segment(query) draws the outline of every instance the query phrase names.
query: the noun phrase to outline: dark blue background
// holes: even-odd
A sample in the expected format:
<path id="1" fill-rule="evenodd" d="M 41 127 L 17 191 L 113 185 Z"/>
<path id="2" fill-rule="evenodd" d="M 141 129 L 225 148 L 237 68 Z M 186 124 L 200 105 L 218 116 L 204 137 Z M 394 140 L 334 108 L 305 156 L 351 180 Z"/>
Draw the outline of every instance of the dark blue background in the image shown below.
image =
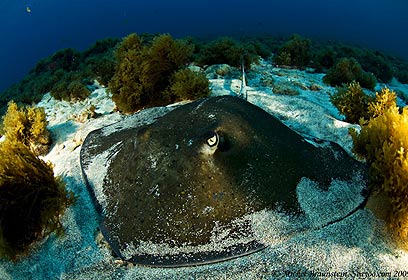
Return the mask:
<path id="1" fill-rule="evenodd" d="M 24 1 L 14 0 L 0 0 L 0 91 L 21 79 L 40 58 L 47 56 L 62 48 L 72 47 L 82 51 L 97 40 L 107 37 L 121 37 L 133 32 L 150 32 L 171 33 L 175 38 L 187 35 L 207 36 L 222 35 L 230 35 L 234 36 L 264 34 L 278 35 L 296 33 L 314 38 L 334 39 L 386 51 L 408 59 L 408 0 L 228 0 L 151 0 L 147 1 L 129 0 L 28 0 Z M 27 12 L 26 7 L 31 8 L 31 12 Z"/>

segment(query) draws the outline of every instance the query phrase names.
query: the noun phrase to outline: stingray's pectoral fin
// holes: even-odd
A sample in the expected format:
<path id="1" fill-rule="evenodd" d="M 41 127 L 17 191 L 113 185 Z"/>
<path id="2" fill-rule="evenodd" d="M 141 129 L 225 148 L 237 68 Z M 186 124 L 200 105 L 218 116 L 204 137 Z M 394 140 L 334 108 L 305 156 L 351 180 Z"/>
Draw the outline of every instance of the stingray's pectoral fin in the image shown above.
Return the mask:
<path id="1" fill-rule="evenodd" d="M 117 241 L 111 238 L 109 234 L 110 231 L 109 230 L 106 225 L 104 220 L 102 220 L 99 225 L 100 230 L 107 243 L 108 243 L 112 250 L 115 255 L 121 259 L 126 261 L 120 250 L 120 246 Z"/>
<path id="2" fill-rule="evenodd" d="M 239 244 L 233 245 L 222 251 L 209 251 L 205 252 L 183 253 L 172 255 L 158 256 L 156 255 L 142 254 L 135 256 L 128 260 L 129 262 L 148 266 L 159 267 L 181 267 L 202 265 L 220 262 L 237 258 L 257 252 L 266 248 L 267 246 L 256 241 L 252 241 L 245 244 Z"/>
<path id="3" fill-rule="evenodd" d="M 104 219 L 102 220 L 99 225 L 101 233 L 109 245 L 115 256 L 126 262 L 153 267 L 182 267 L 200 265 L 215 263 L 233 259 L 248 255 L 257 252 L 266 248 L 268 246 L 254 239 L 244 242 L 240 242 L 234 243 L 222 250 L 195 250 L 192 252 L 177 252 L 170 254 L 153 252 L 150 254 L 145 252 L 143 253 L 134 252 L 134 253 L 125 257 L 123 252 L 127 248 L 122 248 L 118 241 L 115 237 L 110 235 L 112 232 L 106 224 Z M 163 244 L 156 244 L 159 246 Z"/>

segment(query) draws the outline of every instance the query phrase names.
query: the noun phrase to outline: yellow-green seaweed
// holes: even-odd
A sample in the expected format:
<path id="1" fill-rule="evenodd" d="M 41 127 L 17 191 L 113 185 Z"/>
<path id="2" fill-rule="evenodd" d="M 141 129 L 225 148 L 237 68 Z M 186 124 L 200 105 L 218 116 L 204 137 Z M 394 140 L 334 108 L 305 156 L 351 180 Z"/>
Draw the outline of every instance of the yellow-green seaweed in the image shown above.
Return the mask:
<path id="1" fill-rule="evenodd" d="M 331 101 L 333 104 L 345 118 L 346 121 L 352 123 L 358 123 L 361 118 L 367 119 L 369 118 L 368 109 L 369 103 L 375 99 L 364 93 L 362 88 L 358 82 L 353 81 L 349 84 L 345 86 L 337 88 L 337 92 L 330 96 Z"/>
<path id="2" fill-rule="evenodd" d="M 183 40 L 174 40 L 170 35 L 165 34 L 154 37 L 150 45 L 144 45 L 141 38 L 137 34 L 133 33 L 124 38 L 117 48 L 116 53 L 117 62 L 115 73 L 109 83 L 109 88 L 112 93 L 112 99 L 116 104 L 119 111 L 126 113 L 132 113 L 142 108 L 168 104 L 169 101 L 166 95 L 166 91 L 171 83 L 171 79 L 176 72 L 184 67 L 190 60 L 194 48 Z"/>
<path id="3" fill-rule="evenodd" d="M 193 99 L 193 100 L 201 98 L 208 97 L 210 94 L 209 82 L 204 73 L 199 72 L 195 72 L 189 69 L 181 69 L 174 74 L 171 79 L 171 85 L 166 93 L 171 101 L 169 102 L 174 102 L 189 99 Z"/>
<path id="4" fill-rule="evenodd" d="M 30 148 L 36 155 L 43 155 L 47 153 L 51 144 L 50 134 L 47 128 L 47 122 L 44 109 L 39 107 L 23 107 L 19 108 L 17 104 L 13 101 L 9 103 L 6 115 L 3 118 L 3 126 L 4 134 L 6 137 L 6 141 L 13 142 L 18 142 L 23 144 Z"/>
<path id="5" fill-rule="evenodd" d="M 374 194 L 378 195 L 383 198 L 382 204 L 380 207 L 384 208 L 388 204 L 392 211 L 383 210 L 387 214 L 386 221 L 402 245 L 406 246 L 408 239 L 408 109 L 406 106 L 401 112 L 396 105 L 394 93 L 388 89 L 383 89 L 381 93 L 377 93 L 377 98 L 378 102 L 370 104 L 369 110 L 373 116 L 369 121 L 360 120 L 361 130 L 359 133 L 355 130 L 350 131 L 353 139 L 354 147 L 354 152 L 359 156 L 366 159 L 369 166 L 369 174 L 370 186 Z"/>
<path id="6" fill-rule="evenodd" d="M 60 179 L 54 177 L 52 166 L 40 159 L 22 143 L 17 142 L 6 141 L 0 144 L 0 256 L 15 261 L 28 252 L 34 243 L 52 232 L 59 234 L 63 232 L 63 228 L 60 219 L 66 208 L 73 203 L 74 199 L 73 193 L 66 190 L 64 182 Z"/>

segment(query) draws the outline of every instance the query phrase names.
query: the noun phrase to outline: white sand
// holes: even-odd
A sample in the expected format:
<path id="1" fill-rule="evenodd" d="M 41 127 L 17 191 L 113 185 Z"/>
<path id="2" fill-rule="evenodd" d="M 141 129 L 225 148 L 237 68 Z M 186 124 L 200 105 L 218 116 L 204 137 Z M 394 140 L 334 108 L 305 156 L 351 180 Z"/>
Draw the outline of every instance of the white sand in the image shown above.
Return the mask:
<path id="1" fill-rule="evenodd" d="M 348 211 L 345 206 L 358 204 L 361 198 L 358 194 L 361 187 L 357 178 L 347 193 L 342 186 L 346 182 L 332 182 L 330 195 L 319 194 L 318 190 L 307 192 L 305 186 L 313 187 L 313 182 L 304 181 L 298 187 L 298 195 L 304 203 L 303 207 L 308 214 L 307 223 L 315 225 L 317 229 L 303 227 L 305 221 L 281 214 L 264 211 L 250 217 L 256 225 L 256 232 L 269 247 L 262 251 L 244 257 L 215 264 L 192 267 L 167 269 L 136 266 L 124 264 L 113 257 L 107 247 L 99 246 L 95 240 L 98 232 L 97 216 L 81 176 L 79 161 L 80 145 L 90 131 L 127 118 L 113 111 L 114 104 L 103 88 L 94 91 L 88 100 L 75 104 L 55 101 L 47 94 L 39 105 L 45 108 L 56 143 L 45 159 L 54 163 L 56 175 L 63 177 L 69 189 L 73 190 L 78 197 L 76 204 L 68 209 L 62 220 L 67 233 L 61 238 L 52 235 L 36 247 L 31 255 L 17 263 L 0 260 L 0 279 L 262 279 L 289 278 L 319 279 L 336 278 L 349 279 L 358 277 L 362 279 L 379 278 L 390 278 L 399 272 L 408 278 L 408 252 L 399 250 L 387 236 L 382 221 L 376 219 L 369 210 L 359 210 L 342 221 L 319 229 L 324 222 L 326 209 L 343 213 Z M 322 74 L 312 74 L 301 71 L 274 68 L 264 60 L 248 74 L 248 100 L 264 109 L 303 135 L 337 142 L 351 154 L 352 143 L 347 128 L 356 126 L 344 122 L 329 100 L 328 93 L 335 90 L 322 84 Z M 240 80 L 230 80 L 217 79 L 211 81 L 214 95 L 230 94 L 239 92 Z M 301 93 L 297 96 L 275 95 L 264 83 L 266 79 L 289 83 Z M 81 115 L 91 104 L 95 105 L 100 117 L 81 123 Z M 389 87 L 401 90 L 408 97 L 408 88 L 395 82 Z M 314 84 L 321 89 L 313 92 L 307 88 Z"/>

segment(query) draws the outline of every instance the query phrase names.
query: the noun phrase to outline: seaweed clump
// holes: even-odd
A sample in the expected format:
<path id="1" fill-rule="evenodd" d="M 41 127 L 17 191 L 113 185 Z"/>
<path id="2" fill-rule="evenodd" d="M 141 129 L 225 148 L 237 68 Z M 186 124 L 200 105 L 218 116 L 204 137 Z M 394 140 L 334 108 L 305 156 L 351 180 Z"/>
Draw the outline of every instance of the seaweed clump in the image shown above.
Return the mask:
<path id="1" fill-rule="evenodd" d="M 361 118 L 365 119 L 369 119 L 369 114 L 368 109 L 370 102 L 374 101 L 374 98 L 365 94 L 362 88 L 358 82 L 353 81 L 349 84 L 345 86 L 337 88 L 337 92 L 331 95 L 330 96 L 331 101 L 341 114 L 345 116 L 345 121 L 351 123 L 358 123 Z"/>
<path id="2" fill-rule="evenodd" d="M 371 72 L 378 80 L 384 83 L 390 82 L 394 75 L 394 72 L 390 63 L 387 59 L 385 55 L 381 54 L 380 52 L 370 51 L 367 50 L 363 52 L 360 59 L 359 57 L 359 61 L 361 61 L 361 64 L 365 71 Z"/>
<path id="3" fill-rule="evenodd" d="M 368 108 L 367 107 L 369 117 L 371 118 L 375 118 L 381 116 L 386 111 L 392 108 L 396 107 L 396 98 L 397 96 L 395 92 L 386 87 L 382 88 L 380 92 L 376 92 L 375 102 L 370 102 Z"/>
<path id="4" fill-rule="evenodd" d="M 107 38 L 98 41 L 93 45 L 83 52 L 83 65 L 82 67 L 87 75 L 88 78 L 93 78 L 101 84 L 107 86 L 110 80 L 113 76 L 115 72 L 116 61 L 114 53 L 115 47 L 120 41 L 119 39 L 115 38 Z"/>
<path id="5" fill-rule="evenodd" d="M 308 65 L 310 61 L 311 57 L 311 53 L 310 49 L 311 45 L 311 40 L 302 37 L 296 34 L 294 34 L 289 41 L 283 44 L 274 58 L 274 62 L 279 65 L 289 66 L 294 67 L 302 68 Z"/>
<path id="6" fill-rule="evenodd" d="M 61 78 L 52 88 L 50 92 L 51 96 L 58 100 L 62 100 L 72 102 L 83 100 L 87 98 L 90 94 L 90 92 L 82 81 L 80 73 L 72 72 L 66 73 L 60 73 Z"/>
<path id="7" fill-rule="evenodd" d="M 137 34 L 133 33 L 123 39 L 122 41 L 118 46 L 115 54 L 117 62 L 115 73 L 108 85 L 109 90 L 112 92 L 112 98 L 119 110 L 125 112 L 131 112 L 137 108 L 142 103 L 143 89 L 141 82 L 139 78 L 141 70 L 142 56 L 142 50 L 143 46 L 141 40 Z"/>
<path id="8" fill-rule="evenodd" d="M 143 108 L 148 107 L 165 105 L 169 103 L 168 89 L 171 85 L 172 80 L 177 80 L 181 82 L 181 76 L 177 72 L 190 62 L 193 50 L 193 46 L 182 40 L 175 40 L 169 35 L 165 34 L 154 37 L 150 44 L 145 45 L 137 34 L 133 33 L 124 38 L 117 48 L 116 53 L 117 64 L 115 73 L 109 83 L 109 88 L 112 93 L 112 98 L 120 112 L 131 113 Z M 195 93 L 187 92 L 181 93 L 174 88 L 172 97 L 177 99 L 181 97 L 188 99 L 194 98 Z M 188 77 L 192 78 L 197 73 L 190 73 Z M 179 84 L 175 87 L 187 89 L 185 86 L 183 87 Z M 197 85 L 208 86 L 203 83 L 194 83 Z M 195 88 L 200 92 L 205 91 L 205 88 L 201 89 Z M 198 77 L 193 79 L 197 82 Z"/>
<path id="9" fill-rule="evenodd" d="M 395 94 L 385 88 L 378 96 L 379 102 L 371 106 L 370 110 L 375 113 L 371 119 L 367 121 L 360 121 L 361 129 L 360 134 L 355 130 L 350 130 L 354 145 L 354 152 L 359 156 L 366 159 L 369 166 L 369 179 L 372 195 L 380 196 L 381 200 L 379 207 L 384 208 L 390 207 L 390 212 L 385 209 L 381 209 L 386 213 L 384 218 L 402 245 L 406 246 L 408 239 L 408 128 L 408 108 L 404 108 L 401 113 L 396 105 Z"/>
<path id="10" fill-rule="evenodd" d="M 358 82 L 353 82 L 345 86 L 337 88 L 337 92 L 330 96 L 331 101 L 335 107 L 339 110 L 340 113 L 344 115 L 347 122 L 356 124 L 362 121 L 377 117 L 381 115 L 389 108 L 393 107 L 396 102 L 396 93 L 387 88 L 383 88 L 380 92 L 377 92 L 375 97 L 365 94 Z"/>
<path id="11" fill-rule="evenodd" d="M 120 40 L 108 38 L 96 42 L 96 43 L 83 52 L 79 52 L 71 48 L 62 49 L 51 55 L 42 59 L 30 70 L 29 74 L 18 83 L 16 83 L 0 94 L 0 116 L 6 112 L 8 102 L 13 100 L 19 103 L 27 104 L 38 103 L 46 92 L 50 92 L 55 99 L 71 101 L 81 100 L 85 98 L 89 95 L 89 91 L 86 86 L 94 80 L 98 81 L 101 85 L 106 85 L 113 75 L 115 67 L 116 61 L 114 57 L 114 47 Z"/>
<path id="12" fill-rule="evenodd" d="M 23 107 L 19 108 L 16 103 L 12 101 L 9 104 L 6 115 L 3 118 L 3 130 L 7 141 L 15 143 L 18 142 L 26 146 L 36 155 L 43 155 L 48 153 L 51 142 L 50 134 L 47 128 L 48 121 L 47 123 L 45 112 L 43 108 L 29 107 Z"/>
<path id="13" fill-rule="evenodd" d="M 60 217 L 68 206 L 72 204 L 74 200 L 73 194 L 65 189 L 65 185 L 61 179 L 56 179 L 53 174 L 53 170 L 51 166 L 40 159 L 22 143 L 9 141 L 6 141 L 0 144 L 0 256 L 15 261 L 21 256 L 27 253 L 35 242 L 40 240 L 52 232 L 60 234 L 64 231 L 60 221 Z"/>
<path id="14" fill-rule="evenodd" d="M 245 44 L 237 41 L 229 37 L 222 37 L 224 38 L 217 39 L 210 42 L 201 47 L 197 55 L 196 60 L 198 64 L 204 66 L 204 65 L 227 64 L 234 67 L 241 67 L 244 63 L 245 69 L 249 70 L 252 63 L 258 63 L 258 52 L 264 51 L 260 49 L 258 44 L 252 43 L 247 43 Z"/>
<path id="15" fill-rule="evenodd" d="M 204 73 L 197 73 L 189 69 L 181 69 L 174 74 L 171 79 L 171 83 L 166 93 L 169 99 L 170 103 L 175 103 L 173 102 L 189 99 L 193 99 L 193 100 L 209 96 L 210 92 L 209 86 L 209 82 Z"/>
<path id="16" fill-rule="evenodd" d="M 40 61 L 30 73 L 36 77 L 41 77 L 48 82 L 47 86 L 39 91 L 38 94 L 50 92 L 53 97 L 59 100 L 65 100 L 70 101 L 73 96 L 72 100 L 83 99 L 80 95 L 68 90 L 68 86 L 72 81 L 77 80 L 81 81 L 85 74 L 80 71 L 82 57 L 81 53 L 71 48 L 58 50 L 55 54 Z"/>
<path id="17" fill-rule="evenodd" d="M 323 81 L 327 84 L 334 86 L 340 86 L 343 84 L 350 83 L 356 81 L 364 88 L 368 89 L 373 90 L 377 82 L 375 76 L 372 74 L 364 71 L 358 61 L 353 58 L 342 58 L 332 67 L 328 70 L 327 74 L 323 77 Z"/>

